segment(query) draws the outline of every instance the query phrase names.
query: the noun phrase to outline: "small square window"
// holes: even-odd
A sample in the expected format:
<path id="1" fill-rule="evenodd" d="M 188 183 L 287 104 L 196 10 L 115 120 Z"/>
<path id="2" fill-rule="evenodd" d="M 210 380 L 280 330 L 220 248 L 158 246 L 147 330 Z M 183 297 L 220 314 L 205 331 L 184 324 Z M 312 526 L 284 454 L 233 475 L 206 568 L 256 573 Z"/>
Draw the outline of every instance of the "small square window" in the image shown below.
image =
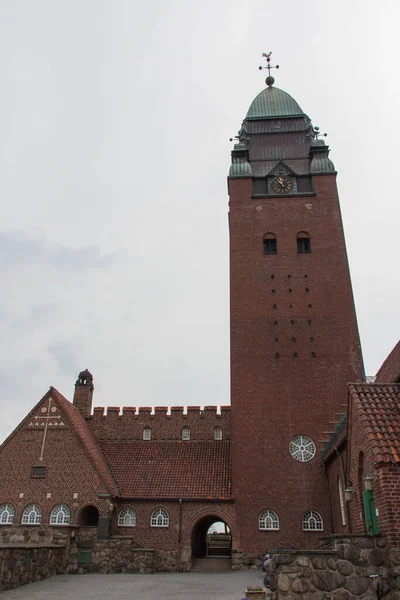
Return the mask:
<path id="1" fill-rule="evenodd" d="M 214 440 L 218 440 L 218 441 L 222 440 L 222 427 L 217 426 L 217 427 L 214 428 Z"/>
<path id="2" fill-rule="evenodd" d="M 151 429 L 149 428 L 145 428 L 143 431 L 143 440 L 149 441 L 150 439 L 151 441 Z"/>
<path id="3" fill-rule="evenodd" d="M 31 472 L 31 477 L 34 478 L 45 478 L 46 474 L 46 467 L 44 466 L 33 466 Z"/>
<path id="4" fill-rule="evenodd" d="M 190 441 L 190 429 L 188 428 L 183 428 L 182 431 L 182 440 L 188 441 L 189 439 Z"/>

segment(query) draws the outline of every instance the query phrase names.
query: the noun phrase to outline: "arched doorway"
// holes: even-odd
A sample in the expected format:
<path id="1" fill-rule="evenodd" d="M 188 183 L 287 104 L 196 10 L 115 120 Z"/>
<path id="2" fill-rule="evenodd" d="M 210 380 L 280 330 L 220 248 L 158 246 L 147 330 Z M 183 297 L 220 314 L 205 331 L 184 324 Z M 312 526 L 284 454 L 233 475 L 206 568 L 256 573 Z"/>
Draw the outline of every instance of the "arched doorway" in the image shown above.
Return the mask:
<path id="1" fill-rule="evenodd" d="M 84 527 L 97 527 L 99 520 L 99 511 L 94 505 L 88 505 L 81 509 L 79 514 L 78 525 Z"/>
<path id="2" fill-rule="evenodd" d="M 230 530 L 228 526 L 220 517 L 214 515 L 210 515 L 202 518 L 197 522 L 193 529 L 192 536 L 192 558 L 219 557 L 230 557 L 232 543 Z"/>

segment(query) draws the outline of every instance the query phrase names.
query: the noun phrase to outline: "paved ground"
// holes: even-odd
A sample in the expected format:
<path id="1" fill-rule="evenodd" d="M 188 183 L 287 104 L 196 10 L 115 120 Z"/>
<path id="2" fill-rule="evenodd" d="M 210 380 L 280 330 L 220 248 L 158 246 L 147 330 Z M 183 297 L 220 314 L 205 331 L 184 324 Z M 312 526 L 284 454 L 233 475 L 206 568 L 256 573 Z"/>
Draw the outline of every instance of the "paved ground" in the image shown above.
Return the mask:
<path id="1" fill-rule="evenodd" d="M 241 600 L 244 596 L 244 589 L 248 586 L 262 585 L 263 572 L 259 571 L 241 571 L 232 573 L 210 574 L 191 573 L 179 574 L 171 574 L 163 573 L 151 575 L 124 574 L 116 575 L 61 575 L 6 592 L 1 595 L 1 600 L 178 600 L 182 599 L 199 600 Z"/>

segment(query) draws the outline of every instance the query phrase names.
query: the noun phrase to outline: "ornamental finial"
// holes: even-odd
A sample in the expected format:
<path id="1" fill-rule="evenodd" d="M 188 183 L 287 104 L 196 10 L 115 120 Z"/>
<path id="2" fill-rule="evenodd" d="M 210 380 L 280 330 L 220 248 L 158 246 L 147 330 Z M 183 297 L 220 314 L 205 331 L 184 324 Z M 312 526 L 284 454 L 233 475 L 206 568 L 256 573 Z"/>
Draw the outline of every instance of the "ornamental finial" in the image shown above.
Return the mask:
<path id="1" fill-rule="evenodd" d="M 262 53 L 262 57 L 266 59 L 267 63 L 267 65 L 263 67 L 264 66 L 259 66 L 259 70 L 266 69 L 268 69 L 268 76 L 265 81 L 267 85 L 267 86 L 271 87 L 274 83 L 275 79 L 271 76 L 270 71 L 274 68 L 279 69 L 279 65 L 273 66 L 270 65 L 270 57 L 272 53 L 273 52 L 268 52 L 270 53 Z"/>

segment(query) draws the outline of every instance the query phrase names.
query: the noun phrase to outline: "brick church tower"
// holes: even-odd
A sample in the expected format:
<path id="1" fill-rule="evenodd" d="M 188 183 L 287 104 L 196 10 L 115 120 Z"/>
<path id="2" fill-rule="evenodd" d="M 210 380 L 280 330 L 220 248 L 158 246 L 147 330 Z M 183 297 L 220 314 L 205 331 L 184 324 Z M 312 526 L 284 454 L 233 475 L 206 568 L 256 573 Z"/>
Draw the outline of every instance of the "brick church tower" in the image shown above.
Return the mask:
<path id="1" fill-rule="evenodd" d="M 339 204 L 334 166 L 328 157 L 329 149 L 298 104 L 289 94 L 273 86 L 274 80 L 269 76 L 266 88 L 251 103 L 234 147 L 228 182 L 230 202 L 231 393 L 232 417 L 232 488 L 242 549 L 247 552 L 259 552 L 277 546 L 315 547 L 322 534 L 331 532 L 331 519 L 326 478 L 320 464 L 321 443 L 345 409 L 348 381 L 360 381 L 363 377 L 362 358 Z"/>

